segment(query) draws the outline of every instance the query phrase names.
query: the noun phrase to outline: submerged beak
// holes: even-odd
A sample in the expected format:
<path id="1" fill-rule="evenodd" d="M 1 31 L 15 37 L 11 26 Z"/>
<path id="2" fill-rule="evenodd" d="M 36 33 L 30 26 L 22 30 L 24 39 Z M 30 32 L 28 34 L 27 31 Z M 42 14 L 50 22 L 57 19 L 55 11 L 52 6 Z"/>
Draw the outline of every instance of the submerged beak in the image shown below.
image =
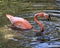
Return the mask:
<path id="1" fill-rule="evenodd" d="M 51 16 L 49 14 L 48 19 L 49 22 L 51 20 Z"/>

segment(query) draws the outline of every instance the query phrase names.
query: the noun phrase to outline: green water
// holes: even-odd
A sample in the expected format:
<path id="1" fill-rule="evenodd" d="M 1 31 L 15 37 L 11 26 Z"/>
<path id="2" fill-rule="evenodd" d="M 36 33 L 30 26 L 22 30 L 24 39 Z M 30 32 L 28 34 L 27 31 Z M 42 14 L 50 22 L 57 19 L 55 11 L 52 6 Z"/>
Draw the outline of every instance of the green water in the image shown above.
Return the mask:
<path id="1" fill-rule="evenodd" d="M 12 38 L 12 37 L 16 38 L 20 40 L 26 40 L 28 39 L 25 39 L 23 38 L 24 34 L 23 35 L 19 33 L 16 33 L 16 31 L 8 29 L 7 25 L 8 25 L 12 24 L 10 22 L 6 17 L 6 15 L 7 13 L 12 15 L 22 17 L 26 19 L 32 24 L 35 29 L 40 29 L 35 27 L 37 26 L 34 25 L 33 17 L 35 13 L 45 10 L 55 10 L 59 9 L 56 5 L 54 1 L 53 0 L 51 1 L 41 1 L 37 0 L 37 1 L 32 0 L 34 1 L 30 0 L 32 1 L 26 0 L 0 0 L 0 48 L 30 48 L 32 47 L 28 47 L 20 46 L 20 44 L 23 44 L 31 42 L 30 41 L 30 40 L 29 38 L 28 41 L 18 43 L 20 42 L 16 41 L 10 40 L 7 38 Z M 25 35 L 29 36 L 31 36 L 32 33 L 28 32 L 30 33 L 25 33 Z M 41 5 L 43 6 L 40 6 Z M 17 30 L 17 32 L 18 32 L 18 31 Z M 27 35 L 27 34 L 28 34 L 29 35 Z"/>

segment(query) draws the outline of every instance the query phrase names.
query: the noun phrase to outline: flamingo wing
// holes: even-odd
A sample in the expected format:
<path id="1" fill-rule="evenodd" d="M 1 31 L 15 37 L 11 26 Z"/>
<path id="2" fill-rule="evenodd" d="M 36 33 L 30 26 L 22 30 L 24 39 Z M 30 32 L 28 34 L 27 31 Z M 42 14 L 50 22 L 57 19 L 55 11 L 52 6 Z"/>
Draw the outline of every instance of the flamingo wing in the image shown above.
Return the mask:
<path id="1" fill-rule="evenodd" d="M 15 26 L 18 28 L 25 29 L 31 29 L 32 27 L 32 25 L 26 20 L 22 18 L 19 18 L 19 20 L 14 21 L 13 24 Z"/>
<path id="2" fill-rule="evenodd" d="M 31 29 L 32 27 L 32 26 L 26 19 L 19 17 L 15 17 L 11 15 L 7 14 L 6 15 L 6 16 L 11 22 L 15 27 L 23 29 Z"/>

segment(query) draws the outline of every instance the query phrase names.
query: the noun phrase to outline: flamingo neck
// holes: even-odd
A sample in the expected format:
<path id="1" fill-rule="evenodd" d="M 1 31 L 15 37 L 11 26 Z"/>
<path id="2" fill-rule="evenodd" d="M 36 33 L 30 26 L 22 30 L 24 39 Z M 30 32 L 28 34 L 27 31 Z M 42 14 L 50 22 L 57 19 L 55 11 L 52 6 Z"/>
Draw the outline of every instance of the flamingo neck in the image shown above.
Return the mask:
<path id="1" fill-rule="evenodd" d="M 41 32 L 45 31 L 44 30 L 44 27 L 42 23 L 38 21 L 37 16 L 39 15 L 35 15 L 34 17 L 34 21 L 37 23 L 40 28 Z"/>

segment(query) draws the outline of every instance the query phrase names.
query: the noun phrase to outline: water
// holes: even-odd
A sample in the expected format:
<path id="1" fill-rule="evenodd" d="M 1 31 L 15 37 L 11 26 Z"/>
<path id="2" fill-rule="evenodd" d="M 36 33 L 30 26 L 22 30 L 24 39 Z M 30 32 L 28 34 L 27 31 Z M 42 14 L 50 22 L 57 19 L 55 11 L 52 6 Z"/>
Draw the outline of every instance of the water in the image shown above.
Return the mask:
<path id="1" fill-rule="evenodd" d="M 8 13 L 14 16 L 18 16 L 26 19 L 31 23 L 34 29 L 40 30 L 40 27 L 36 24 L 35 23 L 33 18 L 35 13 L 45 10 L 53 10 L 51 11 L 55 10 L 59 10 L 59 8 L 54 4 L 56 3 L 49 3 L 51 2 L 47 3 L 35 3 L 33 2 L 34 3 L 30 2 L 14 1 L 11 1 L 13 0 L 9 1 L 8 0 L 6 1 L 2 0 L 1 2 L 0 0 L 0 9 L 1 7 L 0 12 L 0 47 L 3 48 L 8 48 L 6 47 L 11 48 L 28 48 L 26 47 L 31 48 L 38 48 L 36 47 L 40 48 L 38 47 L 44 48 L 42 47 L 44 44 L 44 47 L 48 47 L 49 45 L 47 44 L 51 43 L 54 44 L 49 46 L 55 46 L 53 45 L 58 44 L 56 46 L 60 47 L 58 46 L 60 45 L 59 42 L 60 44 L 59 39 L 56 39 L 59 41 L 54 42 L 56 41 L 52 41 L 55 43 L 49 42 L 49 41 L 53 39 L 55 39 L 60 37 L 60 25 L 59 27 L 60 23 L 59 20 L 60 22 L 60 18 L 54 17 L 56 18 L 52 17 L 51 19 L 53 20 L 50 21 L 44 20 L 45 21 L 41 20 L 40 16 L 39 18 L 38 16 L 38 20 L 42 22 L 45 27 L 43 28 L 45 29 L 44 34 L 44 41 L 45 39 L 44 43 L 40 43 L 40 41 L 36 39 L 39 38 L 37 39 L 42 39 L 42 36 L 41 38 L 34 35 L 36 35 L 36 32 L 31 31 L 33 30 L 24 31 L 10 30 L 12 29 L 8 28 L 8 25 L 11 25 L 10 21 L 6 18 L 5 14 Z"/>

